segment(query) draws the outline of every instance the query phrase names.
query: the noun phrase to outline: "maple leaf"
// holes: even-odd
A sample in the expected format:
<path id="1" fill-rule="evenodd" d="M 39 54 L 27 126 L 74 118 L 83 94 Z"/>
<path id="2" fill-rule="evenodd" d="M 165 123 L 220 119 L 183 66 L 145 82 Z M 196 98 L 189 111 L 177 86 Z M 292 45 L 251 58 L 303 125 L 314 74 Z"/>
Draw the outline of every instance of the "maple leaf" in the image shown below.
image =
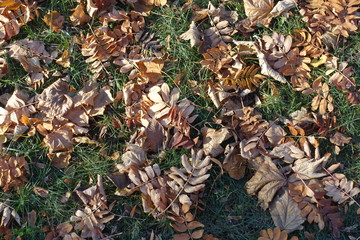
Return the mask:
<path id="1" fill-rule="evenodd" d="M 49 11 L 44 17 L 44 22 L 49 26 L 51 30 L 56 32 L 60 32 L 63 25 L 65 21 L 65 17 L 60 14 L 59 12 L 55 11 Z"/>
<path id="2" fill-rule="evenodd" d="M 28 94 L 21 91 L 16 88 L 12 95 L 7 99 L 6 103 L 5 108 L 0 107 L 0 122 L 2 141 L 5 142 L 8 138 L 16 140 L 18 138 L 29 129 L 29 128 L 24 120 L 28 117 L 33 113 L 37 111 L 31 103 L 30 105 L 30 98 Z"/>
<path id="3" fill-rule="evenodd" d="M 286 190 L 282 195 L 274 200 L 270 207 L 270 212 L 275 225 L 289 233 L 294 231 L 303 229 L 302 223 L 306 220 L 301 216 L 301 212 L 296 203 L 292 199 Z"/>
<path id="4" fill-rule="evenodd" d="M 308 180 L 322 177 L 328 175 L 322 171 L 320 173 L 319 170 L 323 170 L 321 168 L 321 164 L 323 164 L 330 158 L 330 154 L 325 154 L 323 157 L 317 160 L 312 159 L 312 160 L 307 159 L 295 161 L 295 163 L 292 169 L 294 173 L 291 177 L 290 175 L 289 181 L 292 182 L 296 180 L 294 179 L 304 180 Z"/>
<path id="5" fill-rule="evenodd" d="M 276 166 L 271 160 L 269 160 L 264 162 L 256 172 L 254 176 L 246 183 L 245 187 L 248 194 L 253 195 L 257 194 L 260 203 L 263 209 L 267 209 L 269 206 L 269 204 L 273 199 L 277 191 L 285 185 L 287 181 L 283 174 Z"/>
<path id="6" fill-rule="evenodd" d="M 180 39 L 185 40 L 190 40 L 190 43 L 191 47 L 198 46 L 200 46 L 202 42 L 201 38 L 202 34 L 201 33 L 196 26 L 195 22 L 193 20 L 190 25 L 190 26 L 189 30 L 179 36 Z"/>
<path id="7" fill-rule="evenodd" d="M 270 13 L 274 7 L 274 3 L 273 0 L 262 0 L 258 1 L 250 0 L 245 0 L 244 3 L 245 13 L 247 17 L 246 19 L 240 21 L 237 27 L 241 29 L 244 29 L 245 32 L 249 32 L 254 31 L 254 27 L 258 24 L 265 25 L 263 26 L 268 27 L 272 19 L 272 17 Z"/>

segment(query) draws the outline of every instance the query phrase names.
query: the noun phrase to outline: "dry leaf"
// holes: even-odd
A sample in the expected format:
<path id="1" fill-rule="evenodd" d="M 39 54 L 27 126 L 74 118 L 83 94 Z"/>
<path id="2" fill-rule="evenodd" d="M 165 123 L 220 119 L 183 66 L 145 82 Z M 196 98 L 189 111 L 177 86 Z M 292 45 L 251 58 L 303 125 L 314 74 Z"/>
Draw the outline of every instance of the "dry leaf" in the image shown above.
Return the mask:
<path id="1" fill-rule="evenodd" d="M 288 240 L 288 235 L 286 231 L 281 231 L 279 227 L 276 227 L 274 230 L 270 229 L 265 230 L 264 228 L 260 233 L 261 237 L 258 238 L 258 240 Z M 291 240 L 297 240 L 299 239 L 295 236 L 290 239 Z"/>
<path id="2" fill-rule="evenodd" d="M 248 194 L 253 195 L 257 194 L 258 196 L 259 202 L 263 209 L 267 209 L 269 206 L 269 204 L 273 199 L 277 191 L 281 188 L 286 184 L 286 179 L 283 174 L 276 166 L 271 160 L 264 162 L 260 167 L 252 178 L 246 183 L 245 187 Z"/>
<path id="3" fill-rule="evenodd" d="M 270 212 L 275 225 L 289 233 L 294 231 L 303 229 L 302 223 L 306 220 L 301 216 L 301 212 L 297 205 L 290 196 L 286 190 L 285 192 L 281 197 L 277 198 L 273 202 L 270 207 Z"/>
<path id="4" fill-rule="evenodd" d="M 60 32 L 63 25 L 65 21 L 64 15 L 63 17 L 59 12 L 55 11 L 49 11 L 44 17 L 44 21 L 49 27 L 50 25 L 51 30 L 56 32 Z"/>
<path id="5" fill-rule="evenodd" d="M 178 37 L 183 40 L 190 40 L 190 43 L 191 47 L 198 46 L 200 46 L 202 42 L 201 38 L 202 34 L 201 33 L 196 26 L 194 21 L 192 21 L 190 25 L 190 26 L 189 30 L 184 33 Z"/>
<path id="6" fill-rule="evenodd" d="M 62 66 L 66 68 L 69 68 L 70 66 L 70 55 L 69 50 L 65 49 L 67 50 L 64 50 L 62 56 L 58 59 L 56 60 L 56 64 L 57 63 Z"/>
<path id="7" fill-rule="evenodd" d="M 48 190 L 40 187 L 36 187 L 36 185 L 33 190 L 35 194 L 36 194 L 44 198 L 46 198 L 50 195 L 49 194 Z"/>
<path id="8" fill-rule="evenodd" d="M 221 146 L 221 142 L 222 143 L 231 137 L 231 135 L 228 129 L 226 128 L 222 128 L 218 130 L 213 129 L 205 127 L 201 129 L 201 132 L 204 138 L 203 139 L 203 148 L 206 155 L 211 155 L 212 157 L 216 157 L 222 153 L 224 152 L 224 148 Z"/>
<path id="9" fill-rule="evenodd" d="M 85 9 L 83 3 L 80 3 L 76 8 L 71 10 L 72 11 L 74 11 L 70 18 L 71 23 L 75 26 L 82 25 L 89 22 L 90 21 L 90 17 L 85 13 Z"/>
<path id="10" fill-rule="evenodd" d="M 9 69 L 6 59 L 2 58 L 0 58 L 0 78 L 3 78 L 9 71 Z"/>
<path id="11" fill-rule="evenodd" d="M 237 180 L 241 179 L 245 176 L 246 166 L 247 160 L 242 157 L 238 146 L 234 146 L 234 144 L 230 144 L 226 146 L 225 153 L 224 152 L 225 158 L 223 164 L 224 169 L 228 172 L 229 176 Z"/>
<path id="12" fill-rule="evenodd" d="M 274 4 L 273 0 L 245 0 L 244 3 L 245 13 L 247 17 L 247 18 L 241 21 L 240 21 L 238 29 L 239 27 L 245 31 L 245 32 L 249 32 L 254 31 L 254 27 L 258 24 L 264 25 L 265 27 L 269 27 L 269 25 L 272 19 L 272 15 L 269 13 L 273 10 Z"/>

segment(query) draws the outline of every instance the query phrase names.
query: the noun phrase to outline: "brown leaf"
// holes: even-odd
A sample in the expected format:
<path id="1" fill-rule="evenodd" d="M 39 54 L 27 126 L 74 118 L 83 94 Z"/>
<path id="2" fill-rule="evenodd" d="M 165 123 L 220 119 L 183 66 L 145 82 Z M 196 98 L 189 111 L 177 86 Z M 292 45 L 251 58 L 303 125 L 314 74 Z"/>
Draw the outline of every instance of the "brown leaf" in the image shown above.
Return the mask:
<path id="1" fill-rule="evenodd" d="M 244 177 L 245 176 L 246 166 L 247 160 L 243 158 L 240 154 L 240 150 L 239 150 L 238 146 L 233 147 L 235 146 L 229 144 L 229 145 L 226 146 L 225 153 L 225 158 L 223 164 L 224 169 L 228 172 L 229 176 L 233 178 L 234 179 L 238 180 Z"/>
<path id="2" fill-rule="evenodd" d="M 70 18 L 71 23 L 75 26 L 82 25 L 89 22 L 90 21 L 90 17 L 85 13 L 85 9 L 83 3 L 81 2 L 75 9 L 71 9 L 71 11 L 74 11 Z"/>
<path id="3" fill-rule="evenodd" d="M 192 21 L 190 25 L 190 26 L 189 30 L 179 36 L 180 39 L 185 40 L 190 40 L 190 43 L 191 47 L 198 46 L 202 43 L 201 37 L 202 35 L 201 33 L 196 26 L 194 21 Z"/>
<path id="4" fill-rule="evenodd" d="M 69 68 L 70 66 L 70 57 L 69 50 L 64 50 L 63 54 L 62 55 L 59 59 L 56 60 L 56 64 L 57 63 L 62 66 L 66 68 Z"/>
<path id="5" fill-rule="evenodd" d="M 286 231 L 281 231 L 279 227 L 276 227 L 274 230 L 270 229 L 264 230 L 266 229 L 261 230 L 260 235 L 261 233 L 261 237 L 258 238 L 258 240 L 286 240 L 288 239 L 288 235 Z M 297 240 L 299 239 L 295 236 L 290 239 L 291 240 Z"/>
<path id="6" fill-rule="evenodd" d="M 245 0 L 244 2 L 245 14 L 248 17 L 240 22 L 240 26 L 245 29 L 245 31 L 249 32 L 254 31 L 254 27 L 258 24 L 264 25 L 265 27 L 269 27 L 269 25 L 272 19 L 272 15 L 269 14 L 272 10 L 274 6 L 274 4 L 273 0 Z"/>
<path id="7" fill-rule="evenodd" d="M 9 71 L 9 69 L 6 59 L 2 58 L 0 58 L 0 78 L 3 78 Z"/>
<path id="8" fill-rule="evenodd" d="M 297 0 L 282 0 L 278 2 L 277 2 L 273 9 L 271 10 L 270 15 L 273 17 L 279 16 L 281 14 L 288 11 L 293 8 L 296 7 L 297 7 Z"/>
<path id="9" fill-rule="evenodd" d="M 286 133 L 283 128 L 278 125 L 274 124 L 275 123 L 270 122 L 270 128 L 265 132 L 265 136 L 267 136 L 267 138 L 272 145 L 275 146 L 279 145 L 282 141 L 284 137 L 285 135 L 286 137 Z"/>
<path id="10" fill-rule="evenodd" d="M 152 61 L 141 61 L 136 63 L 140 71 L 140 76 L 146 80 L 146 82 L 156 83 L 162 76 L 162 69 L 164 65 L 164 63 L 162 59 L 156 59 Z"/>
<path id="11" fill-rule="evenodd" d="M 56 32 L 60 32 L 63 25 L 65 21 L 64 15 L 63 17 L 59 12 L 55 11 L 49 11 L 44 17 L 44 21 L 49 27 L 50 25 L 51 30 Z"/>
<path id="12" fill-rule="evenodd" d="M 34 193 L 44 198 L 46 198 L 50 195 L 49 194 L 48 190 L 40 187 L 34 187 L 33 192 L 34 190 Z"/>
<path id="13" fill-rule="evenodd" d="M 302 223 L 306 220 L 301 216 L 301 212 L 297 205 L 290 196 L 286 190 L 285 193 L 280 197 L 276 198 L 274 202 L 270 205 L 270 212 L 275 225 L 289 233 L 294 231 L 303 229 Z"/>
<path id="14" fill-rule="evenodd" d="M 174 240 L 187 240 L 191 239 L 190 235 L 186 233 L 181 233 L 183 234 L 175 234 L 174 236 Z"/>
<path id="15" fill-rule="evenodd" d="M 286 184 L 286 179 L 281 171 L 277 169 L 276 165 L 270 160 L 263 163 L 252 178 L 246 183 L 245 187 L 248 194 L 253 195 L 257 194 L 259 199 L 260 205 L 265 209 L 269 208 L 269 204 L 272 200 L 276 193 L 280 188 Z"/>
<path id="16" fill-rule="evenodd" d="M 73 135 L 72 131 L 68 128 L 64 127 L 54 131 L 46 136 L 43 140 L 43 142 L 49 149 L 51 153 L 55 152 L 68 151 L 73 148 L 73 141 L 72 139 Z"/>
<path id="17" fill-rule="evenodd" d="M 191 238 L 195 239 L 199 239 L 202 238 L 204 231 L 204 229 L 201 229 L 196 231 L 191 234 Z"/>
<path id="18" fill-rule="evenodd" d="M 336 131 L 335 134 L 333 134 L 330 138 L 330 142 L 338 146 L 343 146 L 347 144 L 351 141 L 352 138 L 350 137 L 348 137 L 344 134 L 338 131 Z"/>
<path id="19" fill-rule="evenodd" d="M 322 177 L 327 175 L 328 174 L 323 171 L 322 170 L 321 165 L 322 163 L 327 161 L 330 156 L 331 155 L 326 155 L 320 159 L 316 160 L 312 160 L 306 159 L 305 161 L 299 160 L 297 160 L 301 162 L 296 161 L 294 167 L 293 165 L 292 169 L 294 173 L 291 177 L 290 175 L 289 181 L 292 182 L 298 180 L 308 180 Z"/>
<path id="20" fill-rule="evenodd" d="M 221 146 L 221 142 L 222 143 L 231 137 L 231 135 L 228 129 L 226 128 L 222 128 L 218 130 L 217 130 L 210 128 L 205 127 L 201 129 L 201 132 L 204 138 L 203 139 L 203 148 L 206 155 L 211 155 L 212 157 L 216 157 L 222 153 L 224 152 L 224 148 Z"/>
<path id="21" fill-rule="evenodd" d="M 63 237 L 67 234 L 68 234 L 72 231 L 73 227 L 70 223 L 65 222 L 60 224 L 56 227 L 56 231 L 59 235 L 59 236 Z"/>

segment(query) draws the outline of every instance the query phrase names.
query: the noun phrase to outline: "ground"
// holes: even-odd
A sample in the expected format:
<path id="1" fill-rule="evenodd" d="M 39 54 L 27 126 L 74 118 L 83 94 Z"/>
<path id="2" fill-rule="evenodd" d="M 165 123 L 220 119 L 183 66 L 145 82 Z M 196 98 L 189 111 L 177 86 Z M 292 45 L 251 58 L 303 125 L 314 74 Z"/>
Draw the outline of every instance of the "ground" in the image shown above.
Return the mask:
<path id="1" fill-rule="evenodd" d="M 91 119 L 93 127 L 89 133 L 90 137 L 97 139 L 101 128 L 107 127 L 106 135 L 98 145 L 77 144 L 75 147 L 70 166 L 64 169 L 53 167 L 46 156 L 47 150 L 42 144 L 42 137 L 38 136 L 9 142 L 6 149 L 14 154 L 25 155 L 30 163 L 41 163 L 45 165 L 40 168 L 37 164 L 30 164 L 31 175 L 27 184 L 20 190 L 8 193 L 0 192 L 0 201 L 10 199 L 12 205 L 23 218 L 34 209 L 38 213 L 35 226 L 26 225 L 14 230 L 15 234 L 26 239 L 44 239 L 46 234 L 42 229 L 45 225 L 57 225 L 68 220 L 80 206 L 76 201 L 70 200 L 65 204 L 59 202 L 59 198 L 72 191 L 79 184 L 84 187 L 90 186 L 89 181 L 95 182 L 98 174 L 104 176 L 114 169 L 114 162 L 102 155 L 105 150 L 110 155 L 115 152 L 122 152 L 132 132 L 124 126 L 120 128 L 113 127 L 112 119 L 124 115 L 124 107 L 120 104 L 108 108 L 104 115 Z M 219 176 L 220 168 L 215 166 L 211 171 L 204 197 L 205 211 L 199 214 L 198 218 L 205 226 L 205 231 L 221 239 L 257 239 L 261 229 L 274 227 L 270 214 L 257 206 L 257 198 L 245 194 L 244 185 L 251 176 L 250 171 L 242 180 L 234 180 L 226 174 Z M 163 78 L 171 87 L 176 86 L 174 79 L 182 72 L 182 79 L 190 79 L 202 83 L 211 78 L 212 73 L 201 66 L 202 55 L 186 41 L 180 41 L 179 36 L 188 29 L 191 10 L 180 11 L 178 7 L 155 7 L 146 21 L 147 29 L 154 33 L 165 47 L 168 43 L 167 51 L 171 60 L 164 68 Z M 117 216 L 105 229 L 108 234 L 123 233 L 113 239 L 148 239 L 152 231 L 164 239 L 171 239 L 173 232 L 167 220 L 154 221 L 153 217 L 142 212 L 140 198 L 138 193 L 125 198 L 114 195 L 116 188 L 104 177 L 108 202 L 117 201 L 112 211 Z M 340 124 L 353 139 L 335 159 L 344 165 L 342 170 L 351 181 L 360 182 L 360 108 L 347 103 L 343 93 L 332 88 L 336 112 Z M 280 94 L 273 96 L 267 80 L 262 83 L 258 90 L 263 102 L 258 108 L 266 120 L 273 120 L 280 116 L 288 116 L 291 112 L 310 105 L 310 98 L 292 90 L 288 85 L 275 82 Z M 40 17 L 21 28 L 21 33 L 10 41 L 26 38 L 43 40 L 47 46 L 52 46 L 61 52 L 71 45 L 72 37 L 80 32 L 89 31 L 87 27 L 74 27 L 68 22 L 60 33 L 52 32 Z M 214 115 L 218 114 L 204 90 L 200 95 L 195 95 L 185 80 L 179 85 L 182 98 L 188 98 L 200 107 L 196 110 L 199 117 L 195 125 L 199 129 L 209 123 Z M 0 93 L 11 92 L 17 87 L 32 93 L 39 93 L 56 79 L 47 79 L 45 84 L 36 90 L 27 86 L 24 81 L 26 74 L 17 61 L 8 58 L 12 70 L 5 78 L 0 80 Z M 358 32 L 341 42 L 334 53 L 340 60 L 349 62 L 354 68 L 356 80 L 360 78 L 360 33 Z M 291 18 L 277 17 L 268 28 L 257 29 L 256 35 L 268 34 L 274 31 L 285 34 L 291 34 L 294 30 L 303 28 L 304 24 L 301 19 L 298 9 L 293 9 Z M 71 59 L 71 66 L 67 71 L 71 78 L 70 84 L 77 88 L 93 75 L 88 69 L 79 47 L 75 44 Z M 68 18 L 76 4 L 70 0 L 49 0 L 40 4 L 40 12 L 42 16 L 50 10 L 56 10 Z M 114 96 L 127 81 L 127 75 L 119 73 L 117 66 L 110 66 L 106 77 L 100 80 L 101 85 L 111 84 Z M 160 162 L 162 170 L 174 165 L 180 165 L 180 156 L 188 150 L 169 150 Z M 353 226 L 359 223 L 359 217 L 355 212 L 357 207 L 351 206 L 345 214 L 345 226 Z M 307 227 L 307 231 L 315 234 L 315 239 L 332 239 L 330 231 L 319 232 L 316 226 Z M 240 17 L 244 17 L 244 10 L 240 1 L 226 1 L 227 8 L 238 11 Z M 49 196 L 45 199 L 33 192 L 34 185 L 49 190 Z M 49 67 L 50 71 L 64 70 L 53 62 Z M 129 217 L 129 209 L 137 204 L 137 209 L 133 217 Z M 360 227 L 351 231 L 352 236 L 360 236 Z M 305 239 L 303 230 L 293 233 L 301 239 Z M 207 1 L 197 0 L 197 4 L 202 7 L 207 7 Z M 330 151 L 331 145 L 323 145 L 321 152 Z M 237 40 L 250 40 L 239 35 Z M 118 4 L 120 8 L 129 9 L 122 4 Z M 343 233 L 342 239 L 347 239 L 347 233 Z M 324 74 L 319 69 L 316 74 Z M 160 156 L 153 156 L 156 160 Z M 217 5 L 217 1 L 212 2 Z"/>

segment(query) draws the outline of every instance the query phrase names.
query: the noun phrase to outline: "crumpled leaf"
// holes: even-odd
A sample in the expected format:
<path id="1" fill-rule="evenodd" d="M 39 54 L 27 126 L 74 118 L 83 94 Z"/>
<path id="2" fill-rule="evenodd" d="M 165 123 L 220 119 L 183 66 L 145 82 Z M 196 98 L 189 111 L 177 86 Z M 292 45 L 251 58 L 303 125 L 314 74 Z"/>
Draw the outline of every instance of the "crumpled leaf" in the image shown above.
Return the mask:
<path id="1" fill-rule="evenodd" d="M 286 190 L 281 197 L 276 198 L 270 207 L 270 212 L 275 225 L 289 233 L 294 231 L 303 229 L 302 223 L 306 220 L 301 216 L 301 212 L 297 205 L 290 196 Z"/>
<path id="2" fill-rule="evenodd" d="M 185 40 L 190 40 L 190 43 L 191 47 L 198 46 L 200 46 L 202 42 L 201 38 L 202 34 L 201 33 L 196 26 L 195 22 L 193 20 L 190 25 L 190 26 L 189 30 L 179 36 L 180 39 Z"/>
<path id="3" fill-rule="evenodd" d="M 348 137 L 344 134 L 338 131 L 336 131 L 335 134 L 333 134 L 330 138 L 330 142 L 338 146 L 343 146 L 347 144 L 351 141 L 352 138 L 350 137 Z"/>
<path id="4" fill-rule="evenodd" d="M 59 12 L 55 11 L 49 11 L 44 17 L 44 21 L 49 27 L 50 25 L 51 30 L 56 32 L 60 32 L 63 25 L 65 21 L 65 17 L 60 14 Z"/>
<path id="5" fill-rule="evenodd" d="M 224 152 L 225 158 L 223 164 L 224 169 L 226 170 L 231 178 L 238 180 L 244 177 L 245 176 L 246 166 L 247 160 L 241 156 L 240 151 L 238 146 L 234 146 L 234 144 L 230 145 L 230 144 L 226 146 L 225 153 Z"/>
<path id="6" fill-rule="evenodd" d="M 204 138 L 203 141 L 203 148 L 206 155 L 211 155 L 212 157 L 216 157 L 222 153 L 224 152 L 224 148 L 220 144 L 225 141 L 231 137 L 231 135 L 228 129 L 226 128 L 222 128 L 218 130 L 217 130 L 210 128 L 205 127 L 201 129 L 201 132 Z"/>
<path id="7" fill-rule="evenodd" d="M 90 18 L 85 12 L 84 4 L 82 3 L 81 3 L 74 9 L 72 9 L 73 13 L 70 17 L 70 19 L 71 23 L 75 26 L 82 25 L 90 21 Z"/>
<path id="8" fill-rule="evenodd" d="M 270 14 L 272 17 L 275 17 L 283 13 L 288 11 L 293 8 L 297 6 L 297 0 L 281 0 L 280 2 L 279 0 L 271 11 Z"/>
<path id="9" fill-rule="evenodd" d="M 69 68 L 70 66 L 70 55 L 69 50 L 65 49 L 67 50 L 64 50 L 62 55 L 58 60 L 57 58 L 56 63 L 66 68 Z"/>

